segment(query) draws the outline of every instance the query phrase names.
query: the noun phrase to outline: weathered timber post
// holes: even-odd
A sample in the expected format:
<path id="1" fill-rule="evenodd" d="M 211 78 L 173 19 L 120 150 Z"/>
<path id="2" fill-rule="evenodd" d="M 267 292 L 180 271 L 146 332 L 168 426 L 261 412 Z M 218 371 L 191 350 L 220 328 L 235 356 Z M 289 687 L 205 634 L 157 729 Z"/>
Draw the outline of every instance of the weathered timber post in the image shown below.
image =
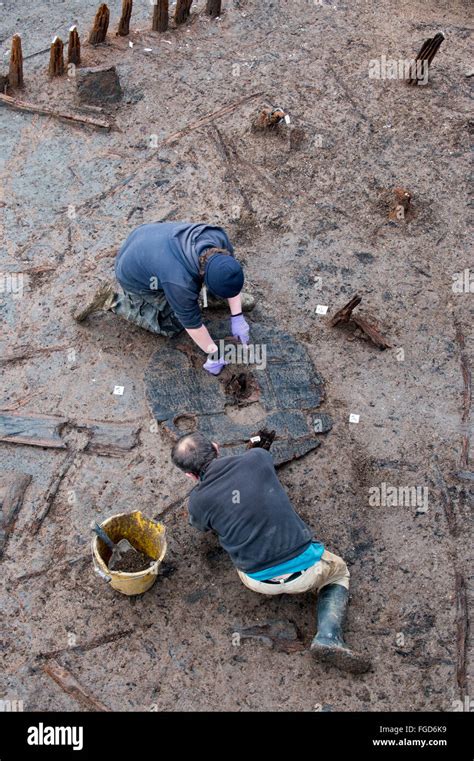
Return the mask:
<path id="1" fill-rule="evenodd" d="M 207 0 L 206 9 L 206 13 L 212 17 L 216 18 L 221 15 L 222 0 Z"/>
<path id="2" fill-rule="evenodd" d="M 19 35 L 15 34 L 12 39 L 12 43 L 11 50 L 9 67 L 8 82 L 11 88 L 21 89 L 24 85 L 23 72 L 23 60 L 21 38 Z"/>
<path id="3" fill-rule="evenodd" d="M 176 8 L 174 18 L 176 24 L 182 24 L 188 19 L 190 15 L 190 11 L 193 0 L 177 0 Z"/>
<path id="4" fill-rule="evenodd" d="M 51 78 L 64 75 L 64 45 L 61 39 L 56 36 L 53 40 L 50 50 L 50 54 L 49 69 L 48 73 Z"/>
<path id="5" fill-rule="evenodd" d="M 169 19 L 169 0 L 155 0 L 153 15 L 152 27 L 153 31 L 163 32 L 167 31 L 168 27 Z"/>
<path id="6" fill-rule="evenodd" d="M 110 17 L 110 13 L 107 5 L 103 2 L 99 7 L 94 20 L 94 25 L 89 36 L 89 41 L 93 46 L 104 42 L 106 38 Z"/>
<path id="7" fill-rule="evenodd" d="M 81 47 L 79 35 L 77 31 L 77 26 L 72 26 L 69 31 L 68 46 L 67 61 L 68 65 L 73 64 L 79 66 L 81 62 Z"/>
<path id="8" fill-rule="evenodd" d="M 436 54 L 445 38 L 444 32 L 438 32 L 434 37 L 425 40 L 411 67 L 410 75 L 407 81 L 410 85 L 416 84 L 420 81 L 426 84 L 429 68 Z"/>
<path id="9" fill-rule="evenodd" d="M 130 29 L 130 20 L 132 12 L 133 4 L 133 0 L 122 0 L 122 12 L 118 28 L 117 34 L 120 36 L 128 36 Z"/>

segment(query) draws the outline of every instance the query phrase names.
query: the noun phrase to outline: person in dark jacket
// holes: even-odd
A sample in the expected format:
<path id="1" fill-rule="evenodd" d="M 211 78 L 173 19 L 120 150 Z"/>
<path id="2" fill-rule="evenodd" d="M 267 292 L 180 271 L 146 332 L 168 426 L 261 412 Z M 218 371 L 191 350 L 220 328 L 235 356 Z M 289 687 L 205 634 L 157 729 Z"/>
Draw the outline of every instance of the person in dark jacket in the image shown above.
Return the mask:
<path id="1" fill-rule="evenodd" d="M 110 310 L 131 322 L 152 332 L 170 337 L 185 329 L 192 339 L 209 356 L 203 367 L 213 375 L 219 374 L 225 363 L 222 357 L 217 356 L 218 349 L 203 322 L 199 302 L 201 293 L 205 304 L 214 297 L 227 300 L 231 315 L 231 334 L 246 345 L 249 339 L 249 326 L 242 314 L 253 306 L 253 298 L 241 293 L 245 278 L 240 263 L 236 260 L 231 242 L 222 228 L 202 223 L 166 222 L 141 225 L 130 234 L 118 252 L 115 269 L 118 286 L 108 285 L 99 289 L 91 303 L 74 318 L 81 323 L 93 311 Z"/>
<path id="2" fill-rule="evenodd" d="M 197 432 L 182 436 L 172 448 L 172 462 L 197 483 L 189 498 L 189 519 L 191 526 L 203 531 L 215 531 L 221 545 L 228 554 L 243 584 L 251 590 L 267 595 L 294 594 L 318 590 L 317 632 L 311 644 L 311 652 L 318 661 L 329 663 L 352 673 L 362 673 L 370 668 L 370 661 L 349 649 L 343 640 L 342 629 L 348 603 L 349 572 L 343 559 L 328 551 L 313 537 L 313 532 L 295 511 L 277 476 L 270 452 L 260 448 L 253 448 L 240 455 L 220 457 L 218 445 Z"/>

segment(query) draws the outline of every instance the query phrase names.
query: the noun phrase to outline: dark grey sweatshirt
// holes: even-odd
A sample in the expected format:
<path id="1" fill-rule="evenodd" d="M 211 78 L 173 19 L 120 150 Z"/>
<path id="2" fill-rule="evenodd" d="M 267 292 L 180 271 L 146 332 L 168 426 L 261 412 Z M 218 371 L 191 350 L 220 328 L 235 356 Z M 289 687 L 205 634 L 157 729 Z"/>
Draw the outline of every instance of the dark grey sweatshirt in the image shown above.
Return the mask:
<path id="1" fill-rule="evenodd" d="M 220 543 L 230 556 L 234 565 L 245 572 L 251 573 L 266 569 L 292 559 L 306 550 L 313 540 L 313 533 L 294 510 L 275 472 L 272 455 L 267 451 L 260 448 L 254 448 L 241 455 L 218 458 L 211 463 L 202 480 L 191 493 L 189 501 L 189 513 L 191 525 L 203 531 L 213 530 L 217 533 Z"/>

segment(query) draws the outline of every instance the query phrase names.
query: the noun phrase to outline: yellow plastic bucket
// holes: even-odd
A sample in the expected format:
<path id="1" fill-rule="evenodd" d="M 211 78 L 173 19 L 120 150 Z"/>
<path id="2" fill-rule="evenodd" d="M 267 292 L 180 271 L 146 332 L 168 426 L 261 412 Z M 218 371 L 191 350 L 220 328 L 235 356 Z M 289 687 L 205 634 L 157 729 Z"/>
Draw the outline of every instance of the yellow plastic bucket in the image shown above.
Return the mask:
<path id="1" fill-rule="evenodd" d="M 154 560 L 153 564 L 148 568 L 142 571 L 131 573 L 109 570 L 107 563 L 111 555 L 111 550 L 96 534 L 92 540 L 92 553 L 95 572 L 110 584 L 112 588 L 126 595 L 136 595 L 144 593 L 153 585 L 156 579 L 160 565 L 165 555 L 167 547 L 164 525 L 144 516 L 139 510 L 129 513 L 123 513 L 112 516 L 101 523 L 102 527 L 115 543 L 124 538 L 128 540 L 134 547 Z"/>

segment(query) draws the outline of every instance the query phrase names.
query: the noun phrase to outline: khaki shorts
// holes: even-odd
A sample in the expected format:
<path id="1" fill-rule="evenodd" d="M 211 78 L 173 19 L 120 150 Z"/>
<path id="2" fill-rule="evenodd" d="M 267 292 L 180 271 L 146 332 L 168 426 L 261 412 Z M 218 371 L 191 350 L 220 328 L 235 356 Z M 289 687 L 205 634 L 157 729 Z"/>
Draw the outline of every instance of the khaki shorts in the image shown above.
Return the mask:
<path id="1" fill-rule="evenodd" d="M 292 581 L 280 584 L 271 584 L 256 580 L 237 569 L 238 574 L 243 584 L 250 589 L 256 592 L 267 595 L 296 594 L 307 592 L 311 590 L 316 591 L 329 584 L 338 584 L 348 589 L 350 575 L 346 564 L 342 558 L 334 554 L 324 550 L 321 560 L 302 573 L 299 577 Z"/>

